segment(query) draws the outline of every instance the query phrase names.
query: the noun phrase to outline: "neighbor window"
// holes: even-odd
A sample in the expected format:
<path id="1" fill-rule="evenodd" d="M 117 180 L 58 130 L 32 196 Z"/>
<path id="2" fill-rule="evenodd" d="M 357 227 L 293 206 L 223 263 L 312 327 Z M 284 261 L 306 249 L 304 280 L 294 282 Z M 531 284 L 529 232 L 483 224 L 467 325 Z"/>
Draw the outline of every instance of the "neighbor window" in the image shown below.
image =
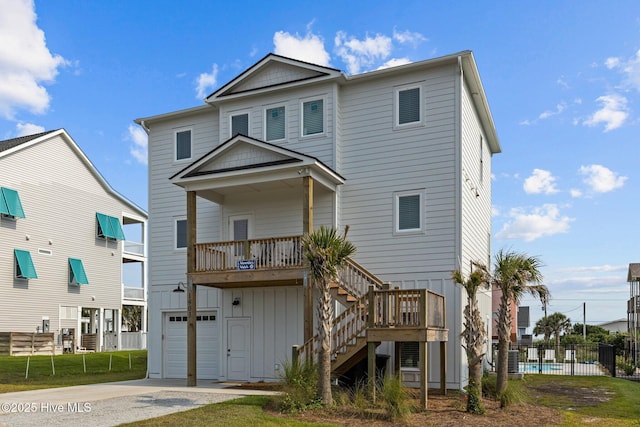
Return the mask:
<path id="1" fill-rule="evenodd" d="M 396 125 L 399 126 L 420 123 L 422 115 L 421 106 L 421 91 L 420 86 L 403 89 L 398 89 L 396 92 Z"/>
<path id="2" fill-rule="evenodd" d="M 16 278 L 25 279 L 36 279 L 38 278 L 32 258 L 30 252 L 25 250 L 14 249 L 15 267 L 14 269 Z"/>
<path id="3" fill-rule="evenodd" d="M 323 100 L 319 99 L 303 103 L 303 108 L 302 135 L 305 136 L 309 135 L 320 134 L 324 132 L 324 121 Z"/>
<path id="4" fill-rule="evenodd" d="M 424 231 L 424 212 L 423 214 L 424 195 L 424 191 L 408 191 L 395 193 L 394 201 L 395 207 L 395 232 L 399 233 L 412 232 L 420 232 Z"/>
<path id="5" fill-rule="evenodd" d="M 182 131 L 177 131 L 175 135 L 176 135 L 176 155 L 175 160 L 185 160 L 191 158 L 191 153 L 192 149 L 191 144 L 191 130 L 184 130 Z"/>
<path id="6" fill-rule="evenodd" d="M 175 238 L 176 245 L 176 249 L 183 249 L 187 247 L 187 219 L 178 219 L 175 224 L 176 224 L 175 231 L 176 229 L 176 240 Z"/>
<path id="7" fill-rule="evenodd" d="M 249 134 L 249 113 L 239 114 L 231 116 L 231 137 L 232 137 L 238 134 L 242 134 L 248 136 Z"/>
<path id="8" fill-rule="evenodd" d="M 280 107 L 272 108 L 266 110 L 265 124 L 265 128 L 266 140 L 269 141 L 280 140 L 285 139 L 285 106 Z"/>
<path id="9" fill-rule="evenodd" d="M 96 213 L 97 224 L 96 231 L 97 236 L 101 238 L 120 240 L 125 240 L 125 236 L 119 219 L 115 217 L 110 216 L 100 213 Z"/>
<path id="10" fill-rule="evenodd" d="M 18 192 L 15 190 L 3 187 L 0 187 L 0 214 L 7 217 L 14 218 L 18 217 L 21 218 L 25 218 L 24 212 Z"/>

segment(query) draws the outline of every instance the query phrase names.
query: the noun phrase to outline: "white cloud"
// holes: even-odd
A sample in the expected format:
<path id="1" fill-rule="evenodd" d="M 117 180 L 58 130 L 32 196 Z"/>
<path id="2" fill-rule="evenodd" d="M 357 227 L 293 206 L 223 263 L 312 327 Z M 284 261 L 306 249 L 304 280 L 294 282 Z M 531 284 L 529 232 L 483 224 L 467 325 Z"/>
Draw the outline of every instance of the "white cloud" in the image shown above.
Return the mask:
<path id="1" fill-rule="evenodd" d="M 599 193 L 606 193 L 622 187 L 627 179 L 625 176 L 621 176 L 607 168 L 601 165 L 591 165 L 587 166 L 581 166 L 578 172 L 586 177 L 582 180 L 590 187 L 592 191 Z"/>
<path id="2" fill-rule="evenodd" d="M 571 189 L 570 192 L 571 197 L 576 198 L 582 197 L 583 193 L 581 190 L 577 189 Z"/>
<path id="3" fill-rule="evenodd" d="M 324 40 L 318 35 L 312 33 L 309 24 L 306 36 L 301 36 L 297 34 L 292 34 L 283 31 L 279 31 L 274 34 L 273 41 L 275 48 L 274 53 L 284 56 L 323 66 L 330 66 L 330 56 L 324 46 Z"/>
<path id="4" fill-rule="evenodd" d="M 626 272 L 629 266 L 623 265 L 614 266 L 610 265 L 603 265 L 601 266 L 584 266 L 561 268 L 557 269 L 556 272 L 561 273 L 573 273 L 596 272 Z"/>
<path id="5" fill-rule="evenodd" d="M 379 67 L 377 68 L 380 69 L 384 69 L 398 66 L 408 64 L 412 62 L 410 59 L 405 57 L 406 58 L 394 58 L 390 60 L 389 60 Z"/>
<path id="6" fill-rule="evenodd" d="M 206 97 L 215 86 L 217 82 L 218 66 L 217 64 L 213 64 L 211 73 L 203 73 L 199 75 L 196 81 L 196 95 L 197 99 L 202 99 Z"/>
<path id="7" fill-rule="evenodd" d="M 393 39 L 403 44 L 405 43 L 409 43 L 416 47 L 420 43 L 428 39 L 420 33 L 416 32 L 412 32 L 408 30 L 402 32 L 398 32 L 394 27 Z"/>
<path id="8" fill-rule="evenodd" d="M 42 83 L 53 83 L 58 72 L 58 68 L 67 65 L 67 61 L 61 56 L 53 54 L 47 49 L 44 32 L 36 25 L 36 15 L 33 1 L 25 0 L 0 0 L 0 57 L 0 115 L 8 119 L 13 119 L 17 109 L 25 109 L 36 114 L 45 113 L 49 107 L 50 97 Z"/>
<path id="9" fill-rule="evenodd" d="M 30 123 L 23 123 L 21 122 L 16 124 L 16 129 L 17 133 L 16 137 L 18 137 L 37 134 L 45 131 L 45 128 L 42 126 Z"/>
<path id="10" fill-rule="evenodd" d="M 564 111 L 567 107 L 567 106 L 566 102 L 563 102 L 556 105 L 556 110 L 549 110 L 545 111 L 539 115 L 539 119 L 543 120 L 553 116 L 558 115 Z"/>
<path id="11" fill-rule="evenodd" d="M 494 236 L 498 239 L 522 239 L 526 241 L 532 241 L 542 237 L 568 232 L 569 226 L 573 219 L 567 216 L 561 216 L 558 207 L 554 204 L 546 204 L 542 206 L 534 208 L 529 212 L 521 208 L 513 208 L 509 214 L 512 219 L 512 222 L 507 222 L 499 232 Z"/>
<path id="12" fill-rule="evenodd" d="M 616 94 L 600 96 L 596 101 L 602 103 L 602 108 L 594 113 L 591 117 L 583 122 L 584 125 L 592 127 L 596 126 L 601 123 L 605 123 L 605 132 L 616 129 L 623 125 L 629 115 L 627 105 L 627 99 L 623 96 Z"/>
<path id="13" fill-rule="evenodd" d="M 638 50 L 635 55 L 627 60 L 616 57 L 608 58 L 605 62 L 605 66 L 610 69 L 617 69 L 624 75 L 623 86 L 630 87 L 640 92 L 640 50 Z"/>
<path id="14" fill-rule="evenodd" d="M 347 71 L 351 74 L 356 74 L 360 72 L 362 68 L 368 68 L 374 65 L 378 61 L 382 61 L 390 56 L 392 49 L 392 39 L 387 36 L 378 34 L 374 37 L 366 36 L 363 40 L 359 40 L 353 36 L 348 36 L 344 31 L 339 31 L 334 38 L 335 48 L 337 53 L 347 66 Z"/>
<path id="15" fill-rule="evenodd" d="M 130 148 L 130 154 L 140 163 L 146 165 L 148 164 L 148 136 L 141 127 L 130 124 L 128 128 L 128 139 L 134 143 Z"/>
<path id="16" fill-rule="evenodd" d="M 533 174 L 524 180 L 523 188 L 527 194 L 538 194 L 542 193 L 547 194 L 553 194 L 558 192 L 558 191 L 555 185 L 556 178 L 548 171 L 540 169 L 534 169 Z"/>

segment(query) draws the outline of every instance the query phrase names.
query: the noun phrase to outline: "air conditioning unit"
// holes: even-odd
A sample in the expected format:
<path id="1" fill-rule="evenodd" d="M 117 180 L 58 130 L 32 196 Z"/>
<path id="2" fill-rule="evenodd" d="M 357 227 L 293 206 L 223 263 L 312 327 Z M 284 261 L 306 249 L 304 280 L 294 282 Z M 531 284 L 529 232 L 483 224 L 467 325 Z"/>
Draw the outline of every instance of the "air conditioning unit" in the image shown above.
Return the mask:
<path id="1" fill-rule="evenodd" d="M 509 350 L 508 353 L 508 373 L 517 373 L 519 370 L 519 351 L 517 350 Z"/>

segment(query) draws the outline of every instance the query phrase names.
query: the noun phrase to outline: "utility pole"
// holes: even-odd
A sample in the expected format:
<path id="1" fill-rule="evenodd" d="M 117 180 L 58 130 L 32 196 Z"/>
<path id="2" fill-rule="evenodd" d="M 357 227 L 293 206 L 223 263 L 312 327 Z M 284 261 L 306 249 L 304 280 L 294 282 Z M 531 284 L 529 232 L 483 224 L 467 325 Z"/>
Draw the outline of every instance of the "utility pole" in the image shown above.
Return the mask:
<path id="1" fill-rule="evenodd" d="M 583 302 L 583 336 L 585 343 L 586 341 L 586 302 Z"/>

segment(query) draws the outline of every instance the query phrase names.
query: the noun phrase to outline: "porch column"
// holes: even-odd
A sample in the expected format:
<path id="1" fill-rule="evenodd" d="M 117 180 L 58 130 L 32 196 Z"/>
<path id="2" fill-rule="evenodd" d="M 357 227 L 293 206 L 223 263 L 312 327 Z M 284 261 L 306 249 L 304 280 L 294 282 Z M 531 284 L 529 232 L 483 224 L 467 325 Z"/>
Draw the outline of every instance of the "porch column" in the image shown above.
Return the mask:
<path id="1" fill-rule="evenodd" d="M 197 370 L 196 372 L 197 358 L 196 354 L 197 345 L 196 320 L 197 310 L 196 287 L 193 283 L 191 275 L 195 269 L 196 218 L 196 193 L 188 190 L 187 195 L 187 301 L 187 386 L 197 386 Z"/>
<path id="2" fill-rule="evenodd" d="M 303 235 L 313 231 L 313 178 L 306 176 L 303 179 L 303 209 L 302 213 L 303 221 Z M 304 291 L 304 342 L 306 342 L 314 336 L 313 329 L 313 280 L 308 277 Z"/>

